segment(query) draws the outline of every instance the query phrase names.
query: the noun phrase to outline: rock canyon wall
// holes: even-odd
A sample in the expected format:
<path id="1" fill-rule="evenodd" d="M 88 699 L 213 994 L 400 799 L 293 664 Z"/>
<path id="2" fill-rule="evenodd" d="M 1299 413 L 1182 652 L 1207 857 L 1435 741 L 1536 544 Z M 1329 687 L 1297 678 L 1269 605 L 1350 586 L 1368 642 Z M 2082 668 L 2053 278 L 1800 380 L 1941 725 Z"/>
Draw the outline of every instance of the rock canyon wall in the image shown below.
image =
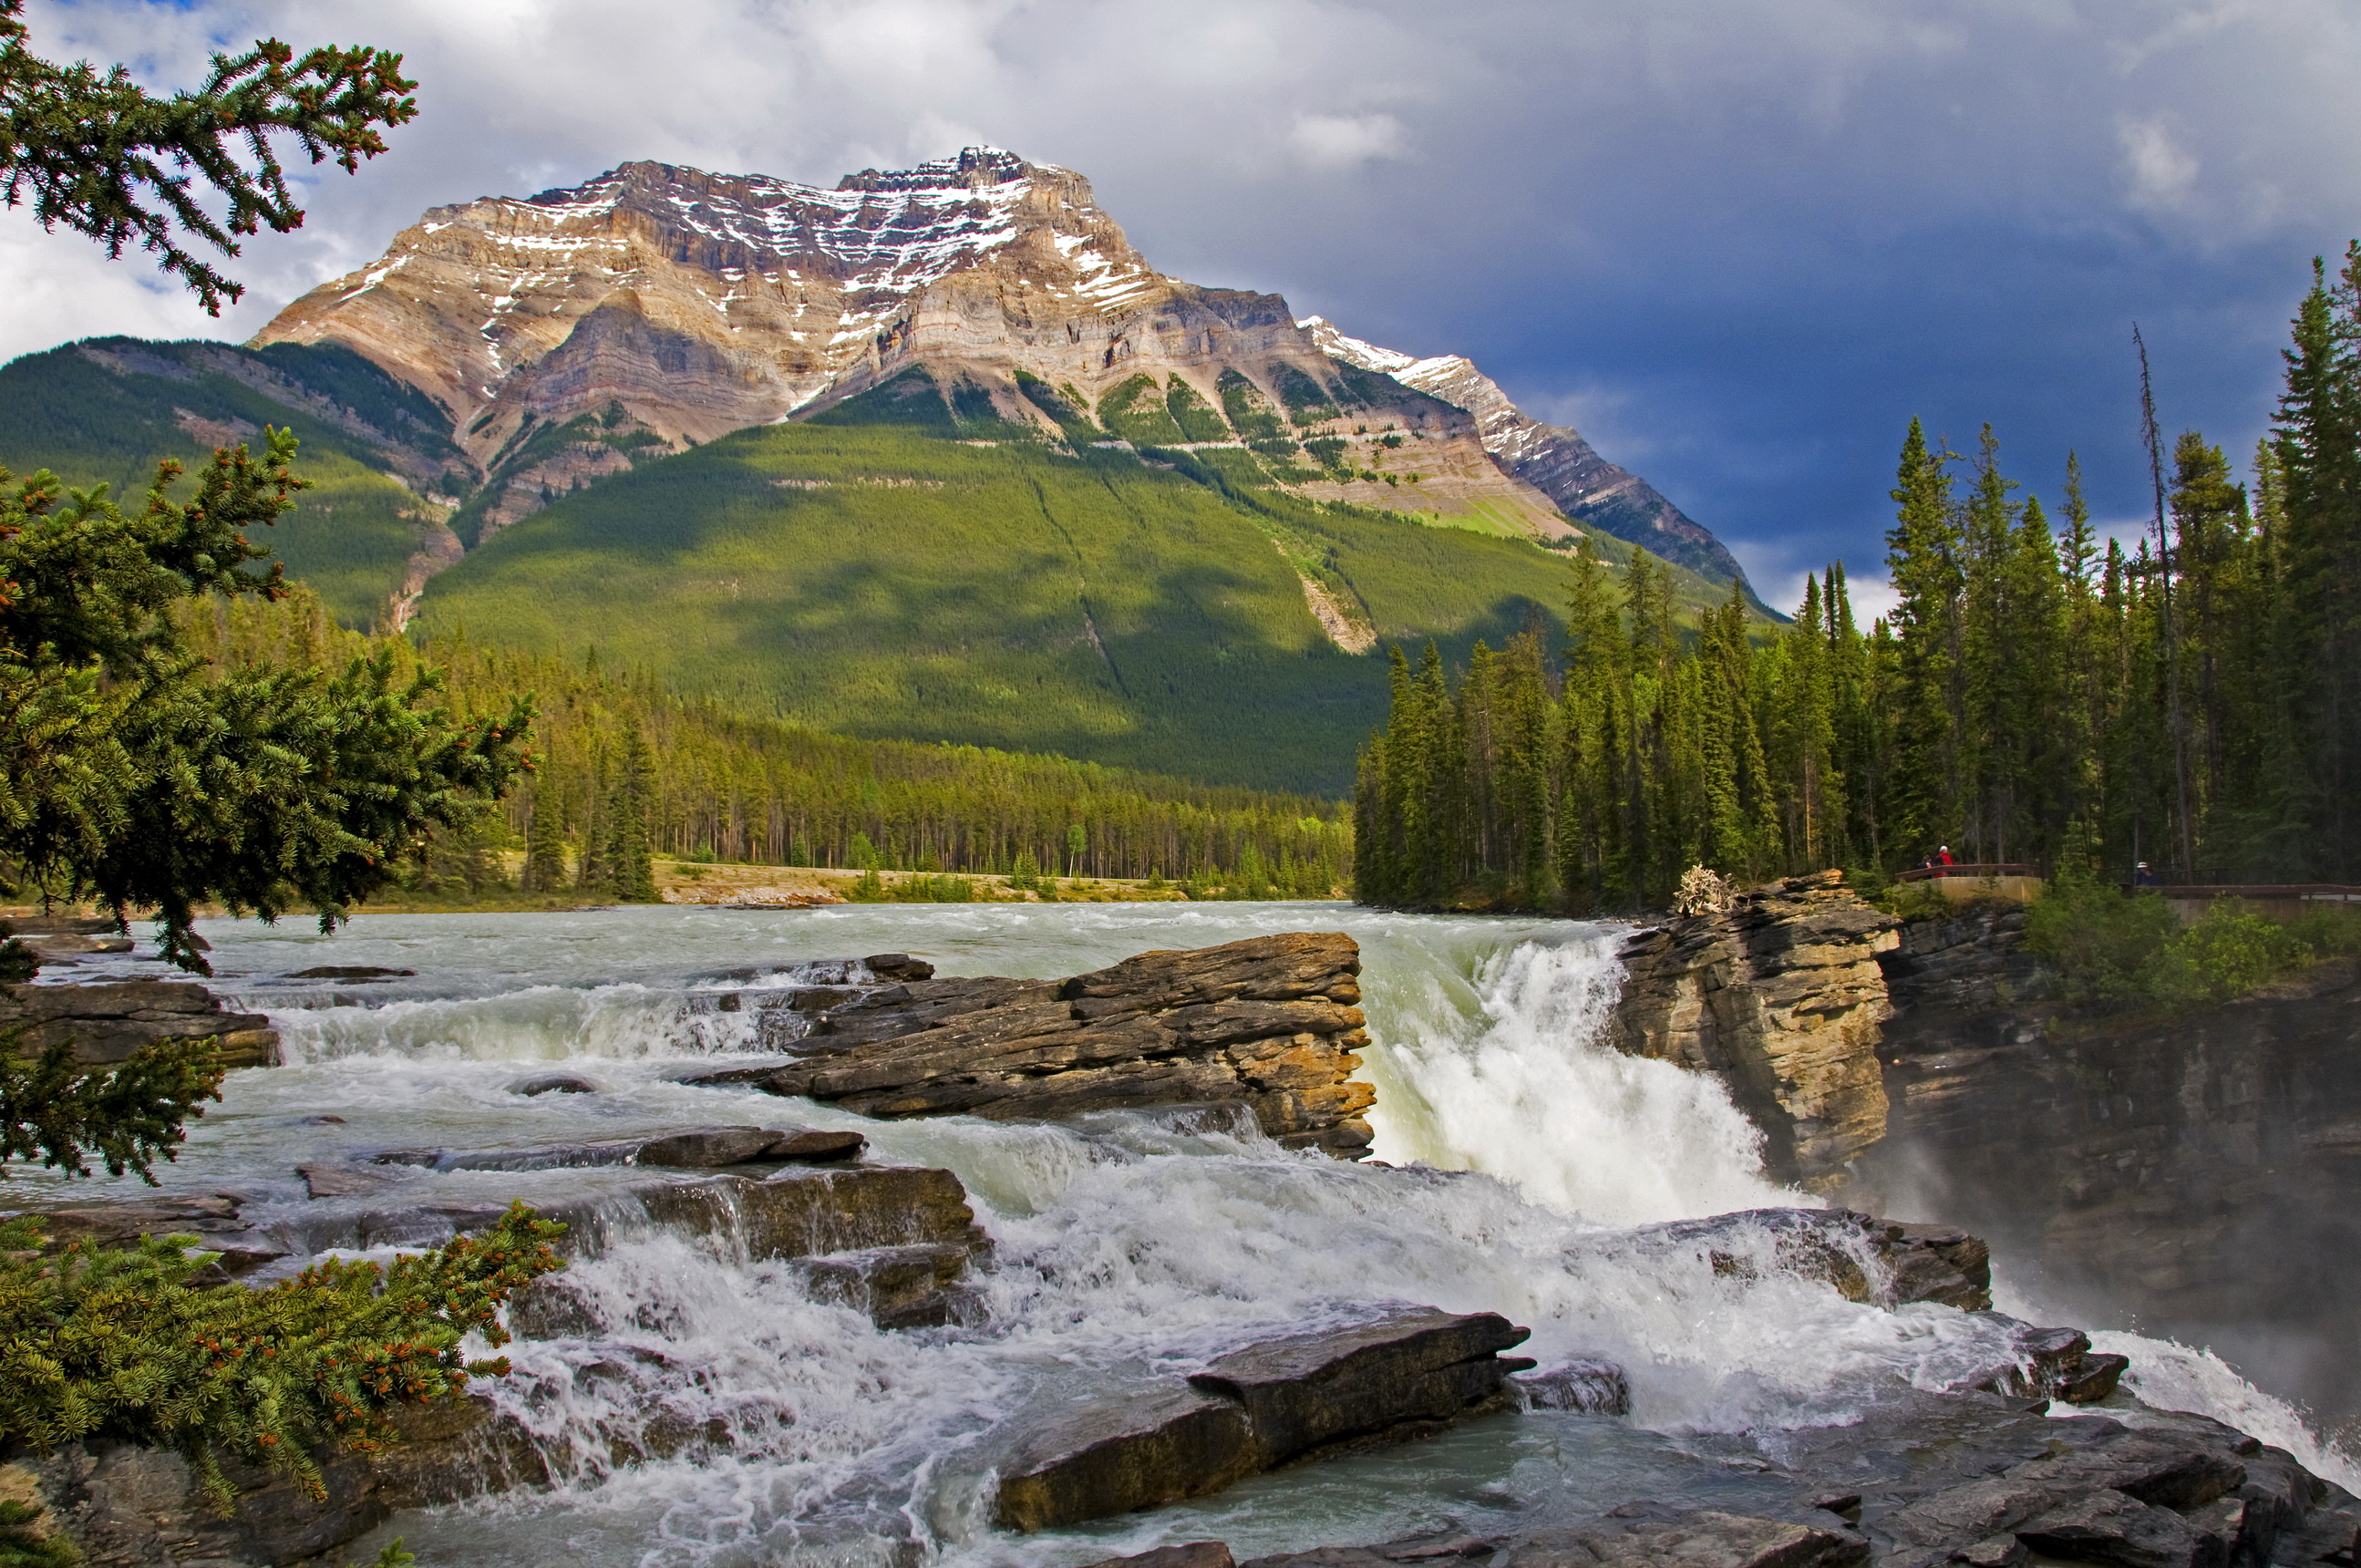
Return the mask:
<path id="1" fill-rule="evenodd" d="M 1631 938 L 1617 1027 L 1621 1049 L 1719 1073 L 1763 1134 L 1770 1173 L 1870 1212 L 1956 1223 L 1990 1239 L 2008 1281 L 2055 1314 L 2212 1347 L 2268 1389 L 2312 1404 L 2331 1427 L 2361 1420 L 2361 1365 L 2353 1355 L 2352 1323 L 2361 1320 L 2361 961 L 2331 962 L 2231 1003 L 2168 1016 L 2090 1016 L 2048 1000 L 2015 905 L 1969 906 L 1945 918 L 1900 923 L 1866 905 L 1833 872 L 1742 894 L 1727 913 L 1675 921 Z"/>

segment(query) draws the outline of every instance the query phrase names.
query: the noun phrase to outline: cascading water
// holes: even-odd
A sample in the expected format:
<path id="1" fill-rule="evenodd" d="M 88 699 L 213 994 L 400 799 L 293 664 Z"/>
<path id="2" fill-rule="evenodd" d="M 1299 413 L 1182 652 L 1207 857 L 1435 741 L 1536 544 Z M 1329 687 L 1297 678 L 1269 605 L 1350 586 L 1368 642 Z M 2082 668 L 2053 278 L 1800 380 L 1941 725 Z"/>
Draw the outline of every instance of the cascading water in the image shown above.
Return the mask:
<path id="1" fill-rule="evenodd" d="M 1761 1178 L 1760 1133 L 1732 1105 L 1719 1080 L 1666 1063 L 1624 1056 L 1600 1044 L 1620 992 L 1619 928 L 1592 929 L 1552 941 L 1526 939 L 1485 954 L 1467 975 L 1439 968 L 1406 975 L 1388 986 L 1372 1029 L 1381 1047 L 1366 1070 L 1378 1089 L 1374 1154 L 1389 1161 L 1477 1170 L 1509 1181 L 1529 1201 L 1565 1214 L 1608 1223 L 1636 1223 L 1816 1201 L 1771 1185 Z"/>
<path id="2" fill-rule="evenodd" d="M 862 907 L 787 914 L 652 910 L 507 917 L 368 917 L 337 938 L 208 926 L 226 988 L 281 1024 L 293 1066 L 236 1074 L 167 1184 L 248 1194 L 248 1216 L 314 1227 L 339 1223 L 336 1201 L 307 1201 L 295 1165 L 364 1146 L 485 1147 L 614 1137 L 691 1124 L 862 1126 L 881 1160 L 954 1169 L 997 1244 L 974 1327 L 881 1333 L 859 1312 L 814 1299 L 798 1269 L 659 1233 L 620 1241 L 567 1271 L 581 1321 L 511 1346 L 515 1376 L 489 1388 L 547 1457 L 558 1486 L 401 1517 L 391 1524 L 429 1563 L 716 1564 L 1079 1563 L 1167 1541 L 1221 1538 L 1244 1555 L 1459 1528 L 1502 1532 L 1647 1495 L 1741 1508 L 1766 1486 L 1720 1433 L 1842 1422 L 1898 1381 L 1936 1387 L 1999 1349 L 1990 1321 L 1931 1306 L 1875 1311 L 1776 1267 L 1768 1234 L 1724 1239 L 1724 1266 L 1632 1224 L 1808 1201 L 1762 1179 L 1753 1133 L 1712 1079 L 1619 1056 L 1596 1039 L 1616 995 L 1615 928 L 1581 924 L 1396 916 L 1320 905 Z M 1080 1127 L 1002 1125 L 964 1118 L 881 1124 L 744 1089 L 690 1088 L 670 1080 L 684 1058 L 750 1050 L 749 1014 L 722 1011 L 719 996 L 808 961 L 893 948 L 925 955 L 947 973 L 1072 974 L 1150 948 L 1195 947 L 1279 929 L 1346 929 L 1363 944 L 1380 1167 L 1287 1153 L 1239 1126 L 1189 1117 L 1108 1116 Z M 991 1460 L 1030 1401 L 1186 1371 L 1235 1344 L 1341 1320 L 1377 1301 L 1496 1310 L 1534 1329 L 1528 1353 L 1549 1361 L 1605 1354 L 1630 1370 L 1635 1401 L 1630 1422 L 1546 1411 L 1471 1425 L 1425 1443 L 1256 1478 L 1213 1497 L 1101 1525 L 1016 1539 L 988 1527 Z M 421 1175 L 442 1203 L 598 1189 L 599 1171 Z M 332 959 L 419 971 L 347 994 L 273 980 Z M 523 1099 L 507 1086 L 556 1060 L 602 1092 Z"/>

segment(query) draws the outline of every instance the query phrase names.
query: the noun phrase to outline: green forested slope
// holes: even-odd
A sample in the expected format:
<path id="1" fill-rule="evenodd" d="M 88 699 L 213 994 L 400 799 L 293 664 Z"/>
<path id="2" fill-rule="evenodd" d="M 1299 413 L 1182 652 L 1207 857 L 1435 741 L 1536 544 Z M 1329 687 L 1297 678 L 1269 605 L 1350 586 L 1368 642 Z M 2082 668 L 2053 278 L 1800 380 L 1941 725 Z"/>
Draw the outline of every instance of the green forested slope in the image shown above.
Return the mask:
<path id="1" fill-rule="evenodd" d="M 1346 644 L 1439 641 L 1448 658 L 1563 619 L 1565 558 L 1526 541 L 1301 499 L 1284 482 L 1315 476 L 1292 458 L 1230 447 L 1128 450 L 1066 393 L 1035 382 L 1025 392 L 1066 434 L 1001 423 L 982 389 L 911 372 L 800 424 L 758 427 L 593 483 L 478 543 L 467 506 L 453 520 L 475 549 L 428 585 L 417 630 L 636 670 L 675 688 L 843 733 L 1052 752 L 1209 781 L 1339 795 L 1385 697 L 1382 658 L 1339 648 L 1306 602 L 1309 578 Z M 196 464 L 217 444 L 279 423 L 302 438 L 302 471 L 317 482 L 269 543 L 346 627 L 379 624 L 425 528 L 479 477 L 452 444 L 444 410 L 345 349 L 102 339 L 26 357 L 0 369 L 0 463 L 21 474 L 47 466 L 75 486 L 104 480 L 137 493 L 161 455 Z M 1211 409 L 1185 408 L 1161 422 L 1121 407 L 1098 412 L 1135 437 L 1228 433 Z M 1689 620 L 1720 591 L 1678 569 L 1668 579 Z M 1601 557 L 1619 565 L 1633 547 L 1597 535 Z"/>
<path id="2" fill-rule="evenodd" d="M 481 893 L 499 879 L 497 851 L 527 850 L 532 891 L 614 893 L 617 830 L 628 820 L 648 853 L 686 859 L 926 872 L 1016 873 L 1031 864 L 1067 875 L 1170 879 L 1322 896 L 1350 875 L 1350 825 L 1338 800 L 1191 783 L 1049 756 L 838 736 L 666 691 L 643 676 L 465 641 L 363 635 L 335 628 L 316 599 L 300 589 L 280 603 L 211 601 L 176 618 L 190 645 L 224 667 L 338 668 L 357 655 L 390 654 L 403 681 L 422 663 L 443 668 L 452 706 L 466 717 L 505 714 L 519 695 L 535 698 L 532 775 L 473 830 L 440 835 L 425 868 L 428 883 Z"/>
<path id="3" fill-rule="evenodd" d="M 1565 560 L 1528 543 L 1312 504 L 1211 473 L 1187 454 L 1160 467 L 1120 448 L 1070 451 L 977 422 L 952 427 L 939 399 L 914 410 L 900 385 L 871 405 L 915 422 L 865 425 L 850 407 L 821 422 L 747 430 L 584 490 L 496 536 L 432 584 L 421 624 L 578 660 L 591 651 L 678 685 L 851 734 L 917 738 L 1052 752 L 1193 777 L 1337 794 L 1349 784 L 1352 754 L 1385 701 L 1383 661 L 1337 648 L 1309 611 L 1298 570 L 1312 576 L 1389 641 L 1439 639 L 1451 655 L 1562 614 Z"/>
<path id="4" fill-rule="evenodd" d="M 418 497 L 390 476 L 390 450 L 399 445 L 422 472 L 455 455 L 442 410 L 346 349 L 281 345 L 257 352 L 208 342 L 158 343 L 114 337 L 69 345 L 0 366 L 0 465 L 20 477 L 46 467 L 75 488 L 107 482 L 125 504 L 135 507 L 165 456 L 194 471 L 221 440 L 244 438 L 267 424 L 291 428 L 302 442 L 298 469 L 314 485 L 268 538 L 291 576 L 307 581 L 346 625 L 364 626 L 382 616 L 417 543 Z M 374 430 L 379 440 L 356 433 L 356 427 Z"/>

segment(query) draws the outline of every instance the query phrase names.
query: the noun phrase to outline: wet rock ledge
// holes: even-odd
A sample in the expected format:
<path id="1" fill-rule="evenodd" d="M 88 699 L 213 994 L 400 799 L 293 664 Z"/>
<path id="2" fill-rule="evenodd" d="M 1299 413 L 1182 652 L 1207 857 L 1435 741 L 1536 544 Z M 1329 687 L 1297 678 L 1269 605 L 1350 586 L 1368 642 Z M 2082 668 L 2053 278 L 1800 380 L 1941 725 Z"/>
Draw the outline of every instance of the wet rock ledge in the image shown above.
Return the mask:
<path id="1" fill-rule="evenodd" d="M 1764 1483 L 1755 1500 L 1726 1508 L 1677 1507 L 1642 1497 L 1584 1518 L 1502 1537 L 1453 1534 L 1359 1546 L 1334 1546 L 1249 1560 L 1242 1568 L 1367 1568 L 1460 1563 L 1499 1568 L 2012 1568 L 2048 1563 L 2089 1563 L 2116 1568 L 2301 1568 L 2352 1563 L 2361 1502 L 2310 1475 L 2287 1453 L 2204 1417 L 2134 1409 L 2058 1420 L 2037 1404 L 1984 1394 L 1916 1394 L 1872 1409 L 1859 1424 L 1788 1432 L 1757 1462 Z M 1099 1563 L 1094 1568 L 1235 1568 L 1223 1542 L 1199 1541 Z"/>
<path id="2" fill-rule="evenodd" d="M 1191 950 L 1152 951 L 1064 981 L 984 978 L 936 979 L 923 963 L 901 961 L 924 976 L 880 987 L 830 987 L 743 996 L 809 1021 L 786 1047 L 799 1054 L 788 1066 L 736 1069 L 687 1080 L 697 1083 L 752 1083 L 773 1093 L 822 1100 L 870 1116 L 894 1118 L 967 1113 L 998 1120 L 1052 1120 L 1110 1110 L 1197 1104 L 1242 1106 L 1280 1145 L 1359 1159 L 1373 1136 L 1362 1114 L 1376 1100 L 1373 1088 L 1350 1080 L 1365 1044 L 1357 944 L 1345 935 L 1289 933 Z"/>
<path id="3" fill-rule="evenodd" d="M 87 1066 L 114 1066 L 141 1047 L 164 1038 L 215 1036 L 225 1064 L 234 1068 L 269 1066 L 277 1060 L 278 1036 L 267 1015 L 233 1014 L 204 986 L 193 982 L 140 980 L 82 984 L 11 983 L 0 986 L 0 1031 L 23 1027 L 25 1048 L 40 1051 L 62 1039 L 73 1042 L 75 1061 Z"/>

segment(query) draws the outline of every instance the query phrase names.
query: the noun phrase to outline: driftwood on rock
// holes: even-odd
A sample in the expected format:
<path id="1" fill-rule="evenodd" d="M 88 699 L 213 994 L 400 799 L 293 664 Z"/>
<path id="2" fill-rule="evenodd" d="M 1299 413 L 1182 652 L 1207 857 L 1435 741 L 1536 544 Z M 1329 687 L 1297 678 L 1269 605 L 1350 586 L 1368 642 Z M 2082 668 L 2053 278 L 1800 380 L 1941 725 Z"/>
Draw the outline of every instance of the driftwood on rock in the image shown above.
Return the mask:
<path id="1" fill-rule="evenodd" d="M 689 1080 L 707 1083 L 752 1082 L 774 1093 L 828 1101 L 864 1114 L 891 1118 L 967 1113 L 1002 1120 L 1057 1119 L 1102 1111 L 1167 1105 L 1236 1104 L 1251 1112 L 1263 1131 L 1282 1144 L 1357 1159 L 1372 1139 L 1362 1114 L 1374 1102 L 1374 1090 L 1350 1079 L 1367 1040 L 1360 1003 L 1358 945 L 1343 934 L 1286 934 L 1192 950 L 1149 952 L 1061 982 L 987 978 L 917 980 L 827 997 L 787 1066 L 733 1069 Z"/>

